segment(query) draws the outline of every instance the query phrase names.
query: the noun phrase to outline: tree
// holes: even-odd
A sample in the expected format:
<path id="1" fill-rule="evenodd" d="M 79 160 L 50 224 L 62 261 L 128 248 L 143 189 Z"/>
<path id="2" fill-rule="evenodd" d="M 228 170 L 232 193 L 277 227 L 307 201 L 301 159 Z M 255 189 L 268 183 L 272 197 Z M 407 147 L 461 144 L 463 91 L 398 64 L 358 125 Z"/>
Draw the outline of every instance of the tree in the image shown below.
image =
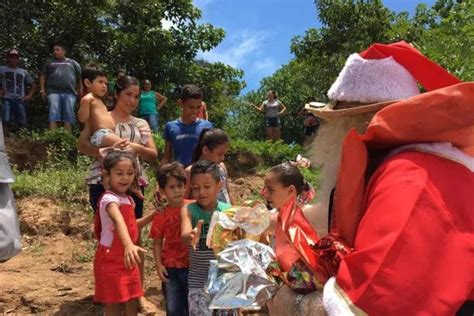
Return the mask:
<path id="1" fill-rule="evenodd" d="M 474 78 L 474 22 L 474 2 L 470 1 L 457 1 L 455 4 L 453 1 L 439 0 L 433 7 L 436 18 L 431 28 L 426 31 L 419 41 L 419 47 L 427 56 L 436 61 L 446 68 L 462 80 L 471 82 Z"/>
<path id="2" fill-rule="evenodd" d="M 350 54 L 364 50 L 374 42 L 389 43 L 404 40 L 411 42 L 423 53 L 462 79 L 472 80 L 474 73 L 474 54 L 472 48 L 474 46 L 473 1 L 438 0 L 432 8 L 419 3 L 412 18 L 407 12 L 393 13 L 378 0 L 357 0 L 345 1 L 315 0 L 318 17 L 322 25 L 319 29 L 309 28 L 303 36 L 295 36 L 291 42 L 291 50 L 296 57 L 269 77 L 262 79 L 260 88 L 247 94 L 245 99 L 254 102 L 264 99 L 266 91 L 273 89 L 277 90 L 288 107 L 288 115 L 283 117 L 283 138 L 288 142 L 301 140 L 303 131 L 302 120 L 296 116 L 297 110 L 301 108 L 307 96 L 313 96 L 322 101 L 327 101 L 326 94 Z M 252 126 L 245 127 L 243 133 L 253 139 L 262 137 L 260 130 L 264 126 L 259 123 L 258 127 Z M 253 116 L 244 108 L 237 113 L 242 119 L 235 118 L 232 122 L 247 121 Z"/>
<path id="3" fill-rule="evenodd" d="M 125 68 L 128 73 L 140 79 L 150 79 L 158 90 L 168 94 L 178 86 L 191 82 L 200 76 L 202 65 L 194 60 L 199 50 L 204 51 L 210 50 L 221 42 L 225 35 L 225 31 L 206 23 L 200 24 L 201 11 L 193 5 L 192 0 L 139 0 L 135 1 L 121 0 L 100 1 L 54 0 L 50 1 L 38 0 L 5 0 L 0 3 L 0 52 L 14 46 L 22 52 L 25 68 L 33 74 L 37 74 L 45 60 L 50 56 L 51 44 L 56 40 L 62 40 L 66 45 L 68 50 L 67 55 L 75 59 L 83 65 L 89 62 L 99 63 L 112 74 L 118 68 Z M 210 77 L 209 81 L 201 81 L 215 87 L 206 91 L 207 98 L 216 99 L 218 94 L 227 89 L 230 97 L 238 94 L 243 86 L 241 71 L 221 64 L 207 64 L 203 72 Z M 40 117 L 39 122 L 46 122 L 46 114 L 43 107 L 33 117 Z M 174 118 L 176 114 L 175 108 L 165 111 L 165 119 Z M 172 25 L 168 28 L 162 27 L 165 22 Z M 221 88 L 216 87 L 216 82 L 222 82 Z M 37 104 L 42 102 L 38 99 Z"/>

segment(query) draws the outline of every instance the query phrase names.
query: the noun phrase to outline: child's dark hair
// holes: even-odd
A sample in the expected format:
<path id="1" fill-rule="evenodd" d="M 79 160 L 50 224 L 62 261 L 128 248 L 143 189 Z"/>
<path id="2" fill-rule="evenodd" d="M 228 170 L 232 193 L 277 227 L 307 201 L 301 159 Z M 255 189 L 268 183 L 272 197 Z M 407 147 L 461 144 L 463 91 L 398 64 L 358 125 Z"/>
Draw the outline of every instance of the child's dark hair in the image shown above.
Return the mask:
<path id="1" fill-rule="evenodd" d="M 219 166 L 216 163 L 205 160 L 199 160 L 192 165 L 191 170 L 191 179 L 195 176 L 201 174 L 210 174 L 212 177 L 216 182 L 221 182 Z"/>
<path id="2" fill-rule="evenodd" d="M 221 145 L 229 143 L 229 138 L 227 134 L 223 130 L 215 128 L 213 129 L 206 129 L 208 128 L 202 130 L 199 139 L 198 144 L 193 152 L 193 156 L 192 161 L 193 163 L 199 160 L 199 158 L 202 152 L 203 147 L 205 146 L 211 151 L 217 147 Z"/>
<path id="3" fill-rule="evenodd" d="M 125 160 L 130 160 L 133 166 L 134 170 L 137 170 L 137 166 L 135 157 L 134 156 L 131 152 L 125 151 L 115 150 L 111 152 L 104 158 L 103 163 L 103 168 L 108 172 L 110 172 L 113 167 L 119 162 Z"/>
<path id="4" fill-rule="evenodd" d="M 296 189 L 298 195 L 304 191 L 309 189 L 309 185 L 305 181 L 303 176 L 297 167 L 289 163 L 282 163 L 271 168 L 270 171 L 276 175 L 277 179 L 284 187 L 288 187 L 292 184 Z"/>
<path id="5" fill-rule="evenodd" d="M 195 85 L 191 84 L 187 84 L 181 88 L 180 97 L 181 101 L 185 101 L 189 99 L 202 99 L 203 95 L 201 89 Z"/>
<path id="6" fill-rule="evenodd" d="M 172 177 L 173 177 L 180 182 L 186 184 L 186 177 L 183 166 L 178 162 L 177 163 L 176 161 L 171 163 L 165 164 L 159 167 L 156 174 L 156 178 L 160 188 L 164 188 L 171 176 Z"/>
<path id="7" fill-rule="evenodd" d="M 101 70 L 98 66 L 92 65 L 87 65 L 82 71 L 82 79 L 83 81 L 87 79 L 88 80 L 91 82 L 100 76 L 107 77 L 107 73 L 102 69 Z"/>
<path id="8" fill-rule="evenodd" d="M 122 68 L 120 68 L 116 70 L 115 75 L 117 78 L 119 74 L 122 73 L 125 75 L 126 75 L 126 70 Z"/>

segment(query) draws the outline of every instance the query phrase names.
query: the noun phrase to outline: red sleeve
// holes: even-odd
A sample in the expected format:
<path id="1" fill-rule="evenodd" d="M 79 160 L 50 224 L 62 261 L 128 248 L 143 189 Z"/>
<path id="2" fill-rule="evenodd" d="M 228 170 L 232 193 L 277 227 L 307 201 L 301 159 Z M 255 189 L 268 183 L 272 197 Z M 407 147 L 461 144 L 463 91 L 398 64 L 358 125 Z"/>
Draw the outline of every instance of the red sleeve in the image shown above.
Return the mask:
<path id="1" fill-rule="evenodd" d="M 431 155 L 411 152 L 402 154 L 381 166 L 373 176 L 369 184 L 364 207 L 366 212 L 358 227 L 355 242 L 355 251 L 342 261 L 336 280 L 336 285 L 346 298 L 346 302 L 353 311 L 361 310 L 370 315 L 411 315 L 420 314 L 454 315 L 457 310 L 470 295 L 474 284 L 474 275 L 471 270 L 474 265 L 473 245 L 466 235 L 473 236 L 474 228 L 460 225 L 456 219 L 471 211 L 472 202 L 469 191 L 474 183 L 472 173 L 459 164 Z"/>
<path id="2" fill-rule="evenodd" d="M 155 239 L 162 239 L 164 236 L 163 231 L 165 219 L 164 213 L 158 213 L 153 219 L 149 235 L 150 238 Z"/>

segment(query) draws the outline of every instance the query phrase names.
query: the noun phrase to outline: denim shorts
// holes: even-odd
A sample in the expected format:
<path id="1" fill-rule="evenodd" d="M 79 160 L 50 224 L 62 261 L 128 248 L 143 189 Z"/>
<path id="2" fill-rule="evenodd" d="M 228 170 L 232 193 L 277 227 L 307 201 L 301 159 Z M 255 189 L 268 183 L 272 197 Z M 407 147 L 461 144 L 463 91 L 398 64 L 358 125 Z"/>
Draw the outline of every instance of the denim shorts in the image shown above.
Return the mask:
<path id="1" fill-rule="evenodd" d="M 63 121 L 71 124 L 75 124 L 75 113 L 76 95 L 72 94 L 60 93 L 50 93 L 47 97 L 49 108 L 49 122 L 58 122 Z"/>
<path id="2" fill-rule="evenodd" d="M 266 117 L 266 127 L 277 128 L 275 127 L 280 127 L 280 122 L 279 117 Z"/>
<path id="3" fill-rule="evenodd" d="M 141 119 L 142 118 L 147 121 L 150 126 L 151 130 L 155 133 L 159 132 L 158 131 L 158 124 L 159 118 L 158 114 L 150 114 L 148 115 L 141 115 Z"/>
<path id="4" fill-rule="evenodd" d="M 19 99 L 7 99 L 3 99 L 2 110 L 3 114 L 2 116 L 3 122 L 7 124 L 11 123 L 12 119 L 12 114 L 14 117 L 16 122 L 19 126 L 24 127 L 27 125 L 26 110 L 26 104 L 23 100 Z"/>

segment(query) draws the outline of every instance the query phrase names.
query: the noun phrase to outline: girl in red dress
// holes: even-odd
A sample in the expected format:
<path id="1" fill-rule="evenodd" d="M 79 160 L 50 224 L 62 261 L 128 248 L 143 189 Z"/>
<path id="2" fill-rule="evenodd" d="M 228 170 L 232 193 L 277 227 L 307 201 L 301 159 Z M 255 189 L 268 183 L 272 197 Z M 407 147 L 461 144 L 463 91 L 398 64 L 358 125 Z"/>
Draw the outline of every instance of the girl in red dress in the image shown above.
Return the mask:
<path id="1" fill-rule="evenodd" d="M 139 227 L 143 226 L 152 221 L 154 213 L 137 220 L 134 213 L 134 202 L 129 194 L 132 186 L 136 180 L 137 174 L 137 168 L 135 160 L 131 153 L 122 151 L 112 151 L 103 161 L 103 182 L 108 188 L 100 198 L 98 204 L 98 212 L 96 212 L 95 225 L 96 235 L 99 241 L 94 261 L 95 290 L 94 301 L 103 303 L 105 315 L 120 315 L 123 307 L 126 315 L 137 315 L 138 311 L 137 299 L 143 295 L 138 265 L 140 261 L 140 251 L 144 254 L 145 250 L 136 245 L 139 234 Z"/>

